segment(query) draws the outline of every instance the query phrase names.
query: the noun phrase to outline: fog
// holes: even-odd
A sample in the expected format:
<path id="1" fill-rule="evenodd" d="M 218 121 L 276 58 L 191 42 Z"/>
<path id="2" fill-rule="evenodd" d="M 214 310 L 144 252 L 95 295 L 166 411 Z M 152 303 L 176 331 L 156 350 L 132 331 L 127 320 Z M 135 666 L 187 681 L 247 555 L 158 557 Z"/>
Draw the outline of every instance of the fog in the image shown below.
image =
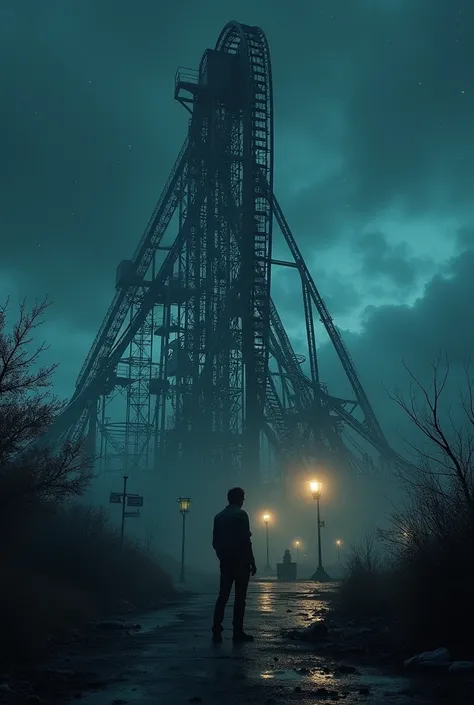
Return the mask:
<path id="1" fill-rule="evenodd" d="M 431 360 L 442 350 L 452 359 L 452 400 L 474 343 L 472 317 L 474 251 L 472 93 L 474 4 L 468 0 L 435 2 L 379 1 L 301 2 L 298 7 L 266 0 L 258 2 L 241 1 L 237 21 L 261 26 L 268 36 L 273 64 L 275 103 L 275 189 L 314 278 L 341 332 L 389 442 L 400 452 L 408 452 L 402 436 L 413 442 L 418 437 L 387 391 L 397 388 L 408 394 L 410 382 L 403 361 L 424 381 L 429 380 Z M 197 67 L 203 50 L 213 46 L 222 27 L 236 12 L 230 0 L 203 5 L 187 2 L 162 7 L 151 0 L 91 2 L 18 0 L 0 6 L 0 53 L 3 102 L 0 121 L 4 149 L 0 188 L 0 301 L 10 296 L 12 309 L 24 297 L 53 299 L 40 335 L 51 345 L 44 353 L 46 364 L 60 363 L 54 377 L 54 392 L 69 399 L 77 376 L 114 293 L 115 267 L 134 251 L 184 139 L 189 115 L 173 99 L 173 79 L 178 65 Z M 336 538 L 348 546 L 373 527 L 383 525 L 393 505 L 403 498 L 396 479 L 386 468 L 360 474 L 347 470 L 315 466 L 293 474 L 281 490 L 245 484 L 257 563 L 265 563 L 264 509 L 272 515 L 270 533 L 272 565 L 299 539 L 310 570 L 316 561 L 316 515 L 307 482 L 315 472 L 325 481 L 322 500 L 323 546 L 328 566 L 336 565 Z M 214 474 L 166 465 L 149 472 L 129 471 L 128 489 L 145 497 L 139 519 L 126 519 L 126 535 L 152 542 L 158 553 L 180 561 L 182 523 L 176 498 L 187 495 L 193 500 L 187 522 L 186 558 L 192 569 L 215 573 L 217 564 L 211 545 L 213 516 L 225 506 L 227 489 L 243 482 L 226 468 Z M 296 352 L 306 354 L 304 321 L 299 282 L 284 269 L 273 275 L 273 295 Z M 322 380 L 336 397 L 349 392 L 340 365 L 322 329 L 316 332 Z M 82 500 L 108 509 L 113 524 L 119 526 L 121 506 L 109 505 L 109 492 L 121 492 L 123 472 L 100 473 Z M 281 240 L 275 239 L 275 257 L 287 256 Z"/>

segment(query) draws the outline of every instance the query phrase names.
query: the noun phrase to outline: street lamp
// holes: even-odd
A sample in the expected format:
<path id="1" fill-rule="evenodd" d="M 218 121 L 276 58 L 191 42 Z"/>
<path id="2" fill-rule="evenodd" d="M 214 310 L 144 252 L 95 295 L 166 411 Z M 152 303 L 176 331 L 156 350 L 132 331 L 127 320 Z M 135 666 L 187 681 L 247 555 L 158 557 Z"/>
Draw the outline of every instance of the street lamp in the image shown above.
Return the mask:
<path id="1" fill-rule="evenodd" d="M 296 551 L 296 561 L 297 565 L 299 561 L 299 551 L 300 545 L 301 545 L 299 540 L 295 540 L 294 544 Z"/>
<path id="2" fill-rule="evenodd" d="M 338 563 L 340 563 L 340 549 L 342 545 L 342 542 L 339 538 L 337 541 L 336 539 L 337 553 L 338 559 Z"/>
<path id="3" fill-rule="evenodd" d="M 177 501 L 179 505 L 180 512 L 182 516 L 182 540 L 181 563 L 181 570 L 180 581 L 183 582 L 185 581 L 185 550 L 186 528 L 186 516 L 190 510 L 191 498 L 180 497 Z"/>
<path id="4" fill-rule="evenodd" d="M 265 572 L 271 572 L 271 567 L 269 561 L 269 522 L 271 518 L 270 514 L 266 513 L 262 517 L 265 524 L 266 532 L 266 561 Z"/>
<path id="5" fill-rule="evenodd" d="M 324 582 L 330 580 L 330 578 L 323 567 L 322 560 L 321 528 L 324 528 L 324 522 L 321 521 L 320 516 L 320 500 L 322 492 L 322 481 L 310 481 L 310 487 L 313 499 L 317 502 L 317 515 L 318 537 L 318 566 L 316 571 L 313 575 L 311 579 L 320 582 Z"/>

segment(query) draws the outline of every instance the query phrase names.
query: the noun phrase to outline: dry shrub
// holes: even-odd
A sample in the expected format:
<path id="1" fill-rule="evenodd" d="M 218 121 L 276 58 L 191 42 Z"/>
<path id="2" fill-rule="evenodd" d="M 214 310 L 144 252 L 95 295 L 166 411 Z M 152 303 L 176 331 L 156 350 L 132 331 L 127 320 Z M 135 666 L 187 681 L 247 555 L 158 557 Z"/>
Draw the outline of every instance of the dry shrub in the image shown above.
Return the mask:
<path id="1" fill-rule="evenodd" d="M 442 401 L 449 375 L 449 364 L 438 359 L 433 366 L 433 379 L 431 389 L 425 389 L 409 370 L 414 387 L 422 394 L 421 404 L 412 388 L 408 402 L 399 393 L 393 397 L 408 415 L 426 442 L 417 446 L 417 464 L 399 464 L 399 477 L 406 494 L 402 507 L 393 513 L 389 530 L 379 532 L 379 540 L 386 557 L 385 565 L 378 565 L 371 554 L 370 566 L 359 546 L 353 550 L 341 588 L 341 600 L 344 608 L 352 612 L 370 610 L 377 605 L 394 616 L 399 626 L 397 634 L 410 649 L 426 650 L 444 646 L 450 649 L 454 657 L 473 659 L 474 605 L 474 384 L 469 368 L 465 368 L 465 380 L 455 405 L 444 405 Z"/>
<path id="2" fill-rule="evenodd" d="M 340 608 L 343 612 L 362 618 L 385 616 L 392 611 L 392 571 L 389 565 L 384 561 L 382 551 L 374 535 L 368 534 L 361 542 L 352 546 L 345 563 L 344 577 L 340 584 L 339 597 Z"/>
<path id="3" fill-rule="evenodd" d="M 145 608 L 174 592 L 171 580 L 150 554 L 127 540 L 122 551 L 117 533 L 102 511 L 70 503 L 81 496 L 93 477 L 92 469 L 80 443 L 65 443 L 52 453 L 41 439 L 64 406 L 50 392 L 53 367 L 41 367 L 38 361 L 46 345 L 32 348 L 32 337 L 49 305 L 45 300 L 28 310 L 25 303 L 21 305 L 18 319 L 8 332 L 6 306 L 0 307 L 0 533 L 0 659 L 7 660 L 35 658 L 48 645 L 51 635 L 66 631 L 94 617 L 115 612 L 119 600 L 127 600 L 137 608 Z"/>
<path id="4" fill-rule="evenodd" d="M 173 591 L 171 579 L 160 567 L 154 558 L 136 542 L 126 540 L 121 550 L 119 534 L 110 524 L 106 514 L 103 510 L 77 505 L 53 514 L 42 528 L 39 540 L 48 552 L 42 554 L 41 547 L 37 546 L 36 555 L 41 556 L 38 567 L 54 578 L 74 585 L 94 600 L 96 607 L 102 610 L 110 609 L 120 599 L 127 599 L 137 608 L 147 607 L 153 602 L 170 595 Z"/>
<path id="5" fill-rule="evenodd" d="M 132 542 L 126 540 L 121 550 L 119 534 L 109 523 L 103 511 L 77 505 L 55 510 L 52 506 L 44 507 L 23 528 L 19 526 L 8 542 L 0 560 L 1 579 L 0 584 L 0 656 L 4 658 L 23 659 L 34 658 L 47 647 L 50 636 L 62 633 L 89 621 L 115 612 L 120 602 L 126 600 L 138 609 L 148 608 L 173 595 L 174 590 L 171 579 L 148 553 Z"/>
<path id="6" fill-rule="evenodd" d="M 87 596 L 70 586 L 53 580 L 28 568 L 1 562 L 2 580 L 0 584 L 0 618 L 2 626 L 0 634 L 0 658 L 3 662 L 30 661 L 42 655 L 48 647 L 52 635 L 60 635 L 74 627 L 80 626 L 95 616 L 95 611 L 87 601 Z"/>

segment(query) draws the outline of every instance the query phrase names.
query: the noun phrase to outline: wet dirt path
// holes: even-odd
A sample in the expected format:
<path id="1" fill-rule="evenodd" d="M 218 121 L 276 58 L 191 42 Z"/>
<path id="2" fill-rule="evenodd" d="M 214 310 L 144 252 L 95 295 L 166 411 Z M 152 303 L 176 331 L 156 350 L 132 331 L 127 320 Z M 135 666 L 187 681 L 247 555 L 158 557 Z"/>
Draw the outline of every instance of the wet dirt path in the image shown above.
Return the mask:
<path id="1" fill-rule="evenodd" d="M 86 705 L 174 705 L 188 703 L 208 705 L 244 705 L 248 703 L 271 705 L 286 705 L 338 701 L 344 701 L 347 705 L 364 702 L 374 704 L 423 705 L 429 701 L 412 693 L 409 680 L 358 668 L 355 674 L 339 670 L 341 664 L 310 645 L 284 639 L 282 629 L 306 626 L 314 620 L 314 615 L 323 616 L 329 605 L 323 589 L 316 597 L 309 595 L 315 591 L 314 583 L 281 584 L 255 581 L 250 585 L 246 629 L 257 637 L 254 644 L 233 647 L 230 631 L 226 630 L 223 645 L 213 646 L 210 642 L 210 621 L 215 595 L 210 589 L 190 598 L 180 605 L 153 613 L 141 619 L 142 631 L 128 636 L 109 637 L 101 647 L 82 654 L 63 656 L 56 667 L 92 673 L 97 681 L 94 692 L 86 691 L 72 693 L 69 702 L 80 702 Z M 230 608 L 226 619 L 230 625 L 231 613 Z"/>

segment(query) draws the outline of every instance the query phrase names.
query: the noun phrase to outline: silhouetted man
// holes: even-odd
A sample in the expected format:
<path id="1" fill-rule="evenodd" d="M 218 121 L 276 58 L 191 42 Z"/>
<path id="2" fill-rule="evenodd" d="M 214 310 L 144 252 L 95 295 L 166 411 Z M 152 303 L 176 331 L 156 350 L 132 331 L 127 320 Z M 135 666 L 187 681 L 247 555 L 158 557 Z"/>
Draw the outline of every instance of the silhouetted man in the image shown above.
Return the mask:
<path id="1" fill-rule="evenodd" d="M 254 576 L 256 572 L 255 560 L 252 549 L 250 528 L 248 515 L 242 508 L 245 498 L 245 492 L 240 488 L 233 488 L 227 493 L 228 506 L 215 517 L 213 533 L 213 547 L 220 562 L 220 589 L 215 608 L 213 626 L 213 641 L 219 644 L 222 640 L 222 624 L 227 603 L 229 599 L 232 587 L 235 582 L 235 594 L 233 620 L 233 642 L 246 642 L 253 641 L 253 637 L 245 633 L 243 627 L 246 603 L 246 598 L 250 575 Z"/>

